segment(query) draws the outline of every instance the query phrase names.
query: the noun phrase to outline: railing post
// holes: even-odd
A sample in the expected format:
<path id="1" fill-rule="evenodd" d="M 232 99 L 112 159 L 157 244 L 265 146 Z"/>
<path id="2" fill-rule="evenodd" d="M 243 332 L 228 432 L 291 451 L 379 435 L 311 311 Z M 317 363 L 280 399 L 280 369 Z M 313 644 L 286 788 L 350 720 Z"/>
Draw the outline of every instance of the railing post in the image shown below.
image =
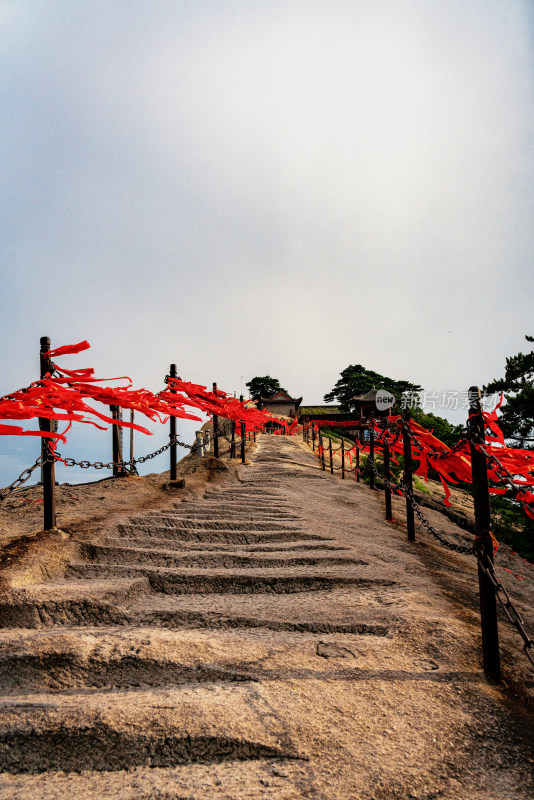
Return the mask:
<path id="1" fill-rule="evenodd" d="M 322 433 L 319 430 L 319 445 L 321 452 L 322 470 L 325 471 L 325 459 L 323 441 Z"/>
<path id="2" fill-rule="evenodd" d="M 235 436 L 236 424 L 235 420 L 232 420 L 231 425 L 231 436 L 230 457 L 231 459 L 235 458 Z"/>
<path id="3" fill-rule="evenodd" d="M 44 530 L 49 530 L 56 527 L 55 488 L 55 465 L 54 454 L 49 437 L 42 437 L 41 445 L 43 493 Z M 40 337 L 40 379 L 45 378 L 46 374 L 52 372 L 52 366 L 47 354 L 50 349 L 50 337 Z M 54 419 L 39 418 L 39 429 L 44 432 L 54 432 Z"/>
<path id="4" fill-rule="evenodd" d="M 332 439 L 329 439 L 329 455 L 330 471 L 332 475 L 334 474 L 333 459 L 332 443 Z"/>
<path id="5" fill-rule="evenodd" d="M 390 455 L 389 446 L 384 439 L 383 444 L 384 476 L 386 480 L 385 481 L 385 518 L 390 521 L 393 519 L 392 510 L 391 490 L 387 483 L 390 479 Z"/>
<path id="6" fill-rule="evenodd" d="M 111 428 L 112 438 L 112 473 L 113 477 L 117 477 L 118 473 L 118 468 L 117 464 L 119 459 L 119 455 L 118 440 L 116 434 L 116 425 L 112 424 Z M 116 406 L 113 404 L 109 406 L 109 407 L 112 418 L 115 420 L 117 419 L 116 414 Z"/>
<path id="7" fill-rule="evenodd" d="M 135 456 L 134 447 L 135 449 L 134 429 L 130 427 L 130 445 L 129 449 L 130 461 L 130 474 L 137 475 L 137 470 L 135 464 Z M 135 413 L 132 408 L 130 411 L 130 422 L 133 426 L 135 417 Z"/>
<path id="8" fill-rule="evenodd" d="M 370 473 L 370 480 L 369 485 L 372 490 L 375 488 L 374 463 L 374 439 L 373 416 L 371 419 L 368 430 L 369 430 L 369 451 Z"/>
<path id="9" fill-rule="evenodd" d="M 491 518 L 486 456 L 477 448 L 477 444 L 485 446 L 485 426 L 480 403 L 481 392 L 478 387 L 474 386 L 469 389 L 470 404 L 468 426 L 470 437 L 470 452 L 471 456 L 476 538 L 475 547 L 477 553 L 483 560 L 488 559 L 493 565 L 493 542 L 490 534 Z M 482 568 L 479 557 L 478 566 L 481 618 L 483 662 L 484 669 L 487 679 L 498 684 L 501 680 L 499 644 L 495 587 L 490 578 Z"/>
<path id="10" fill-rule="evenodd" d="M 241 460 L 242 464 L 245 464 L 246 456 L 245 450 L 246 444 L 246 423 L 242 422 L 240 423 L 241 443 Z M 244 399 L 243 395 L 240 395 L 240 402 L 243 403 Z"/>
<path id="11" fill-rule="evenodd" d="M 341 458 L 342 476 L 341 474 L 342 479 L 345 479 L 345 455 L 344 438 L 342 438 L 341 441 Z"/>
<path id="12" fill-rule="evenodd" d="M 407 407 L 403 413 L 403 447 L 404 469 L 404 480 L 409 492 L 413 493 L 412 459 L 411 444 L 411 440 L 408 427 L 410 416 L 409 410 Z M 408 540 L 415 541 L 415 530 L 414 511 L 407 492 L 405 493 L 406 507 L 406 516 Z"/>
<path id="13" fill-rule="evenodd" d="M 219 458 L 219 416 L 214 413 L 212 419 L 213 423 L 213 430 L 214 452 L 214 457 Z M 217 392 L 217 383 L 213 381 L 213 393 L 216 394 Z"/>
<path id="14" fill-rule="evenodd" d="M 360 449 L 358 446 L 358 437 L 361 443 L 361 432 L 362 434 L 361 427 L 355 438 L 356 454 L 356 482 L 360 482 Z"/>
<path id="15" fill-rule="evenodd" d="M 315 452 L 315 448 L 316 434 L 315 426 L 312 422 L 312 446 L 313 452 Z"/>
<path id="16" fill-rule="evenodd" d="M 170 480 L 174 482 L 177 478 L 177 447 L 175 442 L 176 440 L 176 419 L 174 416 L 170 416 L 170 426 L 169 435 L 171 443 L 170 450 Z M 176 364 L 170 364 L 170 378 L 176 378 L 177 376 Z M 171 387 L 171 392 L 175 392 L 174 391 Z"/>
<path id="17" fill-rule="evenodd" d="M 123 451 L 121 438 L 122 430 L 118 424 L 112 424 L 112 445 L 113 477 L 118 477 L 126 474 L 127 471 L 123 462 Z M 109 406 L 113 419 L 118 421 L 122 419 L 121 408 L 117 405 L 114 404 Z"/>

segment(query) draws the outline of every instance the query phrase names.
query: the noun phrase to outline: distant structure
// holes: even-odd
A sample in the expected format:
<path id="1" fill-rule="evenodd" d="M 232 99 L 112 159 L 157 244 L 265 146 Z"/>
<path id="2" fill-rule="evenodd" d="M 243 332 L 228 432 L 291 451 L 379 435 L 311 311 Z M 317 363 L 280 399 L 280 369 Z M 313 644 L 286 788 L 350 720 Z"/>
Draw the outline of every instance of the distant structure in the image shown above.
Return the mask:
<path id="1" fill-rule="evenodd" d="M 377 417 L 386 417 L 391 415 L 391 408 L 383 409 L 379 408 L 376 401 L 377 397 L 377 391 L 374 387 L 363 395 L 353 397 L 352 399 L 354 403 L 355 409 L 354 413 L 356 418 L 365 419 L 370 419 L 372 416 Z"/>
<path id="2" fill-rule="evenodd" d="M 391 408 L 386 409 L 378 407 L 376 402 L 377 398 L 377 391 L 373 386 L 373 389 L 362 395 L 353 397 L 354 410 L 350 412 L 341 411 L 341 405 L 323 405 L 301 406 L 298 412 L 298 419 L 299 423 L 304 424 L 314 421 L 329 420 L 346 423 L 352 421 L 357 422 L 364 421 L 367 423 L 372 417 L 377 418 L 385 417 L 391 415 Z"/>
<path id="3" fill-rule="evenodd" d="M 340 421 L 349 420 L 353 418 L 354 414 L 345 414 L 341 412 L 339 405 L 315 405 L 311 406 L 300 406 L 298 413 L 298 420 L 301 425 L 313 421 L 318 421 L 326 419 L 334 418 Z"/>
<path id="4" fill-rule="evenodd" d="M 265 398 L 261 397 L 258 404 L 258 408 L 274 414 L 293 418 L 297 416 L 298 410 L 302 401 L 302 397 L 298 398 L 292 398 L 283 391 L 279 391 L 269 398 Z"/>

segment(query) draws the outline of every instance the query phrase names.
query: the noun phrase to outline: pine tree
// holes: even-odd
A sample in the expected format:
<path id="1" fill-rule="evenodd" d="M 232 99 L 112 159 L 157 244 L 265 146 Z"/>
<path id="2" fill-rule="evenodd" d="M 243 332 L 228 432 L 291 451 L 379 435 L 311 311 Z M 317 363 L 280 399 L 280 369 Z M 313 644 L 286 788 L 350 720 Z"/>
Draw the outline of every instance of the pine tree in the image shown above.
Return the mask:
<path id="1" fill-rule="evenodd" d="M 525 354 L 521 353 L 506 358 L 505 378 L 494 380 L 484 387 L 483 392 L 487 395 L 503 391 L 506 402 L 501 408 L 499 423 L 507 440 L 514 446 L 521 448 L 534 449 L 534 349 Z M 525 339 L 529 342 L 534 342 L 534 337 L 526 335 Z"/>
<path id="2" fill-rule="evenodd" d="M 399 404 L 401 395 L 407 392 L 421 392 L 421 387 L 408 381 L 398 381 L 365 368 L 361 364 L 350 365 L 341 372 L 340 377 L 333 389 L 328 393 L 324 395 L 324 402 L 332 402 L 336 400 L 340 403 L 342 411 L 349 412 L 354 410 L 353 397 L 362 395 L 372 389 L 384 389 L 394 394 Z"/>
<path id="3" fill-rule="evenodd" d="M 249 390 L 250 396 L 255 402 L 259 401 L 261 397 L 269 398 L 277 392 L 280 391 L 286 392 L 286 390 L 281 387 L 278 380 L 267 375 L 262 377 L 257 376 L 251 379 L 246 385 Z"/>

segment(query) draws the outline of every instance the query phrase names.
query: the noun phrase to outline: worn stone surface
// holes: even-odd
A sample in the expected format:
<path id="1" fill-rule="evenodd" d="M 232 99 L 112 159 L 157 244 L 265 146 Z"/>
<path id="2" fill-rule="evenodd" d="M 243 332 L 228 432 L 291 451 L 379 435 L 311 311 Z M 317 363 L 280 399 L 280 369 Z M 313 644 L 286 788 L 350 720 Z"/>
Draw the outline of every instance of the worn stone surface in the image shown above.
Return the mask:
<path id="1" fill-rule="evenodd" d="M 380 496 L 362 485 L 325 474 L 307 447 L 292 438 L 262 436 L 248 466 L 206 469 L 202 481 L 191 471 L 195 492 L 161 492 L 157 485 L 145 492 L 143 511 L 130 482 L 131 508 L 123 499 L 119 515 L 103 516 L 94 527 L 82 519 L 65 534 L 38 538 L 5 564 L 0 605 L 0 797 L 27 800 L 121 798 L 137 800 L 361 799 L 530 800 L 534 796 L 533 679 L 514 631 L 501 628 L 505 682 L 499 687 L 489 685 L 482 674 L 474 559 L 446 551 L 418 531 L 416 543 L 407 543 L 400 499 L 394 499 L 395 525 L 384 522 Z M 518 606 L 532 624 L 532 581 L 529 575 L 517 583 Z M 434 510 L 427 513 L 441 532 L 461 541 L 470 536 Z"/>

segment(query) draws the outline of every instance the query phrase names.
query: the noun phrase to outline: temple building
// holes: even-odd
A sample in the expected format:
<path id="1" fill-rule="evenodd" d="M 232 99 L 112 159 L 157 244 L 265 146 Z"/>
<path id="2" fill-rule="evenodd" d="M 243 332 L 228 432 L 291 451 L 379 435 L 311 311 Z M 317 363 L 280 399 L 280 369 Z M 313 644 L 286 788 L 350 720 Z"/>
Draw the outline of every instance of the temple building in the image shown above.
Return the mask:
<path id="1" fill-rule="evenodd" d="M 292 398 L 283 391 L 279 391 L 269 398 L 265 398 L 261 397 L 258 404 L 258 408 L 277 415 L 295 418 L 303 398 Z"/>
<path id="2" fill-rule="evenodd" d="M 355 407 L 354 418 L 368 419 L 372 416 L 377 417 L 391 416 L 391 408 L 379 408 L 377 404 L 377 391 L 373 386 L 373 389 L 362 395 L 353 397 L 352 399 Z"/>

